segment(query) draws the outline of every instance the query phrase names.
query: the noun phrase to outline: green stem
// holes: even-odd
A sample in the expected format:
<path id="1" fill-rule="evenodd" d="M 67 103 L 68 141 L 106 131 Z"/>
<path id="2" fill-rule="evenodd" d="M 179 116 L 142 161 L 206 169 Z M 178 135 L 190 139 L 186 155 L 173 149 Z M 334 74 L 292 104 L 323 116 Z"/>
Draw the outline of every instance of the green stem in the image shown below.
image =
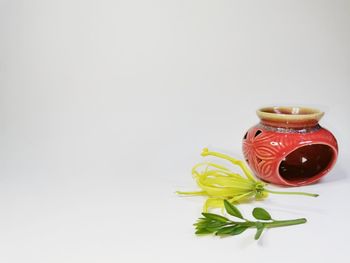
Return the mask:
<path id="1" fill-rule="evenodd" d="M 264 223 L 265 227 L 268 228 L 280 227 L 287 226 L 302 224 L 306 223 L 308 221 L 304 218 L 298 218 L 300 219 L 287 220 L 273 221 L 275 222 Z"/>
<path id="2" fill-rule="evenodd" d="M 247 221 L 245 222 L 241 222 L 231 221 L 226 224 L 228 225 L 237 225 L 246 226 L 251 228 L 255 228 L 256 227 L 258 222 L 262 223 L 266 228 L 271 228 L 287 226 L 302 224 L 306 223 L 308 221 L 304 218 L 298 218 L 300 219 L 284 220 L 275 220 L 271 222 L 255 221 L 249 221 L 245 219 L 243 219 Z"/>
<path id="3" fill-rule="evenodd" d="M 317 197 L 320 195 L 316 194 L 309 193 L 303 192 L 287 192 L 275 191 L 267 189 L 264 189 L 264 191 L 269 193 L 276 194 L 293 195 L 301 195 L 313 197 Z"/>

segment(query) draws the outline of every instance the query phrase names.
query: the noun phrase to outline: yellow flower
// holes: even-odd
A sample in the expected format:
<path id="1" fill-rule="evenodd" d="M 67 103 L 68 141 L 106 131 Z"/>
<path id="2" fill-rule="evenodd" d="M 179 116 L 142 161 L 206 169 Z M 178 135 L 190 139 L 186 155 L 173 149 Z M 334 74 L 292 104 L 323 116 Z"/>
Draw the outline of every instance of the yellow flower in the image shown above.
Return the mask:
<path id="1" fill-rule="evenodd" d="M 232 164 L 238 166 L 242 169 L 244 176 L 233 172 L 225 166 L 210 162 L 199 163 L 193 167 L 192 174 L 198 185 L 201 190 L 199 191 L 186 192 L 178 191 L 177 194 L 188 195 L 199 195 L 208 197 L 204 205 L 203 210 L 206 212 L 210 208 L 223 208 L 224 206 L 223 200 L 227 200 L 231 203 L 240 203 L 248 201 L 252 199 L 260 200 L 266 198 L 269 193 L 282 194 L 295 194 L 313 196 L 315 197 L 319 195 L 300 192 L 280 192 L 269 190 L 265 188 L 267 184 L 255 178 L 244 162 L 233 158 L 227 155 L 216 152 L 212 152 L 205 148 L 202 152 L 201 156 L 213 156 L 221 158 L 228 161 Z"/>

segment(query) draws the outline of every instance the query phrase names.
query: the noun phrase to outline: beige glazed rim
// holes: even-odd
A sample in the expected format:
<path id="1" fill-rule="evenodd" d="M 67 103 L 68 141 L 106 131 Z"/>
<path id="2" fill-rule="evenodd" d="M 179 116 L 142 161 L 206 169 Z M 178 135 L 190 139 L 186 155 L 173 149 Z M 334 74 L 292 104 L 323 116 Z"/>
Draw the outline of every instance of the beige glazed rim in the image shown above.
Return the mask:
<path id="1" fill-rule="evenodd" d="M 263 123 L 275 126 L 283 126 L 292 127 L 305 126 L 303 127 L 313 126 L 317 124 L 319 120 L 323 117 L 324 113 L 318 109 L 314 108 L 298 106 L 273 106 L 269 107 L 263 107 L 257 110 L 257 114 Z"/>

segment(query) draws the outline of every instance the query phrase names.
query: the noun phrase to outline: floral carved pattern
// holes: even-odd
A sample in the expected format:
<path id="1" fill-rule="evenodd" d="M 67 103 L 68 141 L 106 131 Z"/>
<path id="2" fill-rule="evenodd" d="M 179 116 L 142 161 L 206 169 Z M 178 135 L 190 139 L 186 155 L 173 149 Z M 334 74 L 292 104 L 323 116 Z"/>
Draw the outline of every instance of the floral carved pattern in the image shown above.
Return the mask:
<path id="1" fill-rule="evenodd" d="M 335 137 L 327 130 L 321 127 L 315 130 L 308 132 L 283 132 L 267 129 L 262 125 L 259 124 L 248 130 L 243 139 L 243 153 L 248 164 L 256 176 L 257 176 L 266 181 L 278 184 L 297 185 L 293 183 L 287 182 L 280 176 L 280 165 L 283 160 L 285 160 L 285 157 L 298 148 L 308 145 L 315 144 L 324 144 L 330 146 L 334 151 L 334 161 L 336 158 L 338 149 Z M 316 176 L 311 178 L 306 182 L 312 181 Z"/>
<path id="2" fill-rule="evenodd" d="M 244 140 L 243 145 L 243 152 L 246 159 L 250 166 L 256 174 L 261 175 L 266 179 L 272 176 L 275 163 L 276 156 L 283 144 L 279 141 L 274 141 L 274 137 L 277 136 L 273 133 L 265 132 L 258 129 L 251 129 L 247 134 Z"/>

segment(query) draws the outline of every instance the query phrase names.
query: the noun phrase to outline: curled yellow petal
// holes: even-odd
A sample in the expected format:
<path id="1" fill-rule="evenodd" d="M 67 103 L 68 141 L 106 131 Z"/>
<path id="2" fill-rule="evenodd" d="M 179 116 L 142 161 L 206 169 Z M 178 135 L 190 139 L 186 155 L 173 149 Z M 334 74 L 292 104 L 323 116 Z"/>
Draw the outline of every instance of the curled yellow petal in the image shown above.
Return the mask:
<path id="1" fill-rule="evenodd" d="M 232 158 L 232 157 L 221 153 L 209 151 L 209 149 L 208 148 L 204 148 L 201 155 L 205 157 L 206 156 L 215 156 L 226 160 L 231 162 L 232 164 L 237 165 L 242 169 L 247 178 L 253 181 L 256 181 L 253 175 L 243 161 Z"/>

